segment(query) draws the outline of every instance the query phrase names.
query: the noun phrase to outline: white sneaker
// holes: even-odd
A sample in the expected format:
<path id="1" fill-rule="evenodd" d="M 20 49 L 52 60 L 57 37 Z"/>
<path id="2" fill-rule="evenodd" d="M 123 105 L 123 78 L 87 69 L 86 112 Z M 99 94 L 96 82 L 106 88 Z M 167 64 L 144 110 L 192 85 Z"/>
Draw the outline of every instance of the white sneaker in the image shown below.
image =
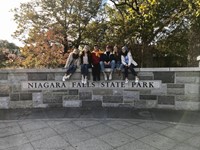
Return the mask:
<path id="1" fill-rule="evenodd" d="M 65 76 L 63 76 L 62 81 L 65 81 Z"/>
<path id="2" fill-rule="evenodd" d="M 84 83 L 85 82 L 83 74 L 81 78 L 81 83 Z"/>
<path id="3" fill-rule="evenodd" d="M 68 78 L 67 77 L 65 74 L 62 79 L 62 81 L 64 81 Z"/>
<path id="4" fill-rule="evenodd" d="M 70 74 L 66 76 L 66 79 L 69 79 L 71 75 Z"/>
<path id="5" fill-rule="evenodd" d="M 126 83 L 130 82 L 129 81 L 126 77 L 125 82 Z"/>
<path id="6" fill-rule="evenodd" d="M 85 77 L 84 82 L 84 84 L 87 84 L 87 77 Z"/>
<path id="7" fill-rule="evenodd" d="M 106 73 L 104 73 L 104 77 L 105 81 L 107 81 L 107 77 Z"/>
<path id="8" fill-rule="evenodd" d="M 139 78 L 137 77 L 135 77 L 135 82 L 138 83 L 139 82 Z"/>
<path id="9" fill-rule="evenodd" d="M 110 73 L 109 78 L 109 80 L 112 80 L 112 73 Z"/>

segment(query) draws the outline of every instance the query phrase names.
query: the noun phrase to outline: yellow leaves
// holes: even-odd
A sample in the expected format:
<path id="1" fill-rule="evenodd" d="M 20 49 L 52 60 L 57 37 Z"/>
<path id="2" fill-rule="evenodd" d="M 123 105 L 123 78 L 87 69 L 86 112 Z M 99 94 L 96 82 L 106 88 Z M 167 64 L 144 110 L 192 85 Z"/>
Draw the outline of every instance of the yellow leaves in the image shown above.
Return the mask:
<path id="1" fill-rule="evenodd" d="M 196 11 L 195 14 L 196 17 L 199 17 L 200 15 L 200 11 Z"/>
<path id="2" fill-rule="evenodd" d="M 127 10 L 130 14 L 134 13 L 134 10 L 132 8 L 128 8 Z"/>
<path id="3" fill-rule="evenodd" d="M 145 12 L 143 11 L 147 10 L 147 5 L 143 3 L 144 4 L 141 4 L 140 8 L 141 12 Z"/>
<path id="4" fill-rule="evenodd" d="M 148 2 L 152 5 L 156 4 L 156 0 L 148 0 Z"/>

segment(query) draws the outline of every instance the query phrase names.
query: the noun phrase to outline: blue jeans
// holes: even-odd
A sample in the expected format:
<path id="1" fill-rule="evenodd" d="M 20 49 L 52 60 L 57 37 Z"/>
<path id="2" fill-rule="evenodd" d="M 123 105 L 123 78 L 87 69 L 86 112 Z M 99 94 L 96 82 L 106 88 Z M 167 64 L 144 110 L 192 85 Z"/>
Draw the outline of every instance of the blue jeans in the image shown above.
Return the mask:
<path id="1" fill-rule="evenodd" d="M 88 69 L 90 65 L 88 64 L 82 64 L 81 67 L 81 74 L 85 77 L 86 75 L 87 77 L 89 72 Z"/>
<path id="2" fill-rule="evenodd" d="M 76 65 L 70 65 L 67 70 L 66 73 L 67 75 L 72 74 L 76 71 L 77 67 Z"/>
<path id="3" fill-rule="evenodd" d="M 117 61 L 116 64 L 116 69 L 118 70 L 122 70 L 123 68 L 123 63 L 122 65 L 121 61 Z"/>
<path id="4" fill-rule="evenodd" d="M 101 71 L 104 72 L 105 71 L 105 67 L 108 67 L 112 69 L 112 72 L 115 68 L 116 64 L 115 65 L 115 60 L 112 60 L 109 65 L 105 65 L 103 61 L 100 61 L 100 63 Z"/>

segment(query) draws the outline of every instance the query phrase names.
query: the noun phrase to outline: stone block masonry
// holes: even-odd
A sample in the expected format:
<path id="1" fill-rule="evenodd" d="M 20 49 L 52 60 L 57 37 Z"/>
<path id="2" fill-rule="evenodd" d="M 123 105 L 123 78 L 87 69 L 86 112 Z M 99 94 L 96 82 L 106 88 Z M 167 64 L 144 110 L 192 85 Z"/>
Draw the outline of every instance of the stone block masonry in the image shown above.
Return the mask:
<path id="1" fill-rule="evenodd" d="M 138 74 L 140 79 L 140 83 L 135 83 L 132 76 L 130 74 L 130 81 L 127 85 L 122 78 L 124 78 L 117 75 L 113 75 L 113 81 L 104 81 L 103 75 L 101 75 L 101 81 L 95 83 L 91 80 L 85 85 L 81 83 L 80 78 L 80 69 L 72 76 L 70 80 L 63 82 L 62 79 L 65 70 L 61 69 L 10 69 L 0 70 L 0 109 L 21 108 L 36 108 L 59 107 L 81 107 L 86 108 L 109 107 L 128 107 L 148 109 L 148 108 L 161 109 L 188 110 L 200 110 L 200 68 L 137 68 Z M 89 79 L 92 79 L 91 72 Z"/>

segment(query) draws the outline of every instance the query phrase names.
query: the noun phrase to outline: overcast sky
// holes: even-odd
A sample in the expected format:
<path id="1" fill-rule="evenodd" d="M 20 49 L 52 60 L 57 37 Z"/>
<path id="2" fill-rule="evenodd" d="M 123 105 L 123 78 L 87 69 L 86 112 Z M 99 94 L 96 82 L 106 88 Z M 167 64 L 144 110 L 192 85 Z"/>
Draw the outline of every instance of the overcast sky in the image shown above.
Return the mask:
<path id="1" fill-rule="evenodd" d="M 22 45 L 19 41 L 12 38 L 12 36 L 11 36 L 16 29 L 16 25 L 14 21 L 13 20 L 14 17 L 13 16 L 14 14 L 10 12 L 10 10 L 16 7 L 19 7 L 20 5 L 20 3 L 22 3 L 30 1 L 31 0 L 0 0 L 0 18 L 1 22 L 0 31 L 0 40 L 7 40 L 8 42 L 12 42 L 19 46 L 23 46 Z"/>

